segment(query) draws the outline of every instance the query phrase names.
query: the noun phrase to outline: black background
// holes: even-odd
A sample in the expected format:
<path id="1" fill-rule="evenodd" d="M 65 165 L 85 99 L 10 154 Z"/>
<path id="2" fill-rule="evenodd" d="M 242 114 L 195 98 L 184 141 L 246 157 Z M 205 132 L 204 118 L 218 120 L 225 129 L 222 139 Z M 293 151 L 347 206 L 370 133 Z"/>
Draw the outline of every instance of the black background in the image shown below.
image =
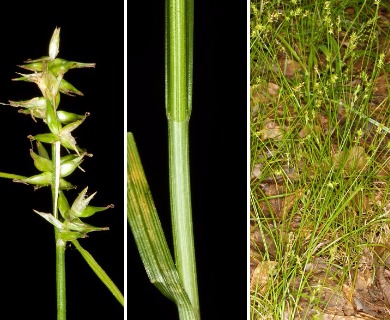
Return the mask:
<path id="1" fill-rule="evenodd" d="M 91 114 L 83 124 L 73 132 L 79 145 L 93 154 L 93 158 L 86 158 L 82 166 L 86 172 L 76 171 L 67 179 L 79 187 L 76 191 L 67 193 L 70 203 L 82 188 L 89 186 L 89 193 L 98 191 L 90 205 L 103 206 L 113 203 L 116 208 L 98 213 L 85 221 L 93 225 L 110 227 L 109 231 L 95 232 L 85 239 L 80 239 L 80 244 L 91 253 L 120 289 L 124 293 L 124 233 L 125 229 L 124 198 L 124 3 L 113 1 L 108 4 L 104 1 L 28 2 L 10 1 L 1 9 L 0 30 L 1 47 L 0 56 L 0 102 L 11 100 L 26 100 L 41 95 L 35 83 L 15 81 L 10 80 L 18 76 L 16 72 L 29 73 L 16 66 L 30 58 L 34 59 L 48 54 L 48 45 L 55 27 L 60 27 L 60 51 L 58 57 L 75 61 L 96 63 L 96 69 L 74 69 L 65 74 L 65 78 L 85 94 L 81 97 L 62 96 L 60 109 L 82 113 L 87 112 Z M 31 210 L 51 212 L 51 197 L 49 187 L 34 191 L 33 187 L 15 183 L 7 179 L 0 179 L 1 252 L 2 314 L 7 314 L 9 318 L 21 319 L 25 318 L 56 319 L 55 262 L 55 248 L 53 227 Z M 69 247 L 66 252 L 67 292 L 68 319 L 124 319 L 124 309 L 92 271 L 76 249 Z M 18 114 L 17 109 L 9 106 L 0 106 L 0 171 L 29 176 L 37 173 L 29 154 L 30 144 L 27 135 L 48 132 L 40 120 L 36 124 L 29 116 Z"/>
<path id="2" fill-rule="evenodd" d="M 247 237 L 246 233 L 247 219 L 247 150 L 247 69 L 246 65 L 247 31 L 247 5 L 245 1 L 195 1 L 194 68 L 193 110 L 190 122 L 190 159 L 194 228 L 201 315 L 201 319 L 247 319 Z M 170 229 L 168 173 L 167 127 L 164 103 L 164 1 L 153 3 L 140 1 L 128 8 L 127 109 L 127 127 L 134 135 L 153 197 L 169 243 L 173 244 Z M 177 319 L 176 305 L 161 294 L 149 281 L 144 270 L 130 231 L 128 231 L 127 258 L 128 314 L 142 315 L 142 319 Z"/>

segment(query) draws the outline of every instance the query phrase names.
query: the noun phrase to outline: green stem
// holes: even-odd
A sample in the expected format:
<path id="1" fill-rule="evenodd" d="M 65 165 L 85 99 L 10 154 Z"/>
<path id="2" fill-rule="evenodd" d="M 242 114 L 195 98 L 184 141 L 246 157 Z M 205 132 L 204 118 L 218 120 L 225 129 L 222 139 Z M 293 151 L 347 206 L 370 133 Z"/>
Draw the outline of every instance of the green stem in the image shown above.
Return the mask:
<path id="1" fill-rule="evenodd" d="M 61 240 L 57 240 L 56 243 L 56 276 L 57 298 L 57 320 L 66 320 L 66 295 L 65 272 L 65 242 Z M 57 238 L 58 230 L 59 229 L 55 228 L 55 234 L 56 240 Z"/>
<path id="2" fill-rule="evenodd" d="M 56 256 L 56 278 L 57 300 L 57 320 L 66 320 L 66 293 L 65 270 L 65 251 L 66 245 L 65 241 L 61 240 L 58 235 L 58 228 L 55 227 Z M 53 216 L 58 220 L 58 195 L 59 191 L 60 171 L 60 150 L 61 146 L 60 142 L 55 142 L 52 147 L 52 156 L 53 170 L 51 187 L 52 193 L 53 212 Z"/>
<path id="3" fill-rule="evenodd" d="M 195 310 L 199 311 L 197 285 L 196 269 L 192 217 L 190 187 L 189 163 L 188 148 L 188 121 L 180 122 L 169 121 L 168 129 L 169 131 L 169 157 L 170 179 L 171 208 L 172 214 L 172 221 L 174 237 L 174 245 L 176 265 L 183 285 Z"/>
<path id="4" fill-rule="evenodd" d="M 166 54 L 165 59 L 166 69 L 166 109 L 168 121 L 170 194 L 175 256 L 176 264 L 180 278 L 193 307 L 199 315 L 199 304 L 196 271 L 190 188 L 188 133 L 189 118 L 191 113 L 192 79 L 193 35 L 193 0 L 166 0 L 165 46 Z"/>

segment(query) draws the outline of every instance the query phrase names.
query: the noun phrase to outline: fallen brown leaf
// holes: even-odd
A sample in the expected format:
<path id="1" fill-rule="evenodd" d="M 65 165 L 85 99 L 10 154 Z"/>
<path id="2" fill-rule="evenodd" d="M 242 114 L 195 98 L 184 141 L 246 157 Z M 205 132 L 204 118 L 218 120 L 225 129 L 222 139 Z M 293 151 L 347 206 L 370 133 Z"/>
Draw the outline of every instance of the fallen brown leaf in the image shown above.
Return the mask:
<path id="1" fill-rule="evenodd" d="M 282 72 L 286 77 L 291 79 L 292 78 L 298 73 L 302 70 L 302 68 L 300 64 L 297 61 L 288 59 L 282 59 L 284 58 L 280 59 L 279 58 L 278 63 L 280 68 Z"/>
<path id="2" fill-rule="evenodd" d="M 262 294 L 266 292 L 268 283 L 270 278 L 273 276 L 273 273 L 276 267 L 277 263 L 276 261 L 262 261 L 264 262 L 260 262 L 254 271 L 252 276 L 250 285 L 250 289 Z"/>
<path id="3" fill-rule="evenodd" d="M 367 162 L 367 155 L 364 148 L 360 146 L 354 146 L 348 150 L 340 151 L 336 153 L 332 156 L 332 161 L 336 169 L 340 168 L 342 165 L 345 173 L 350 174 L 354 172 L 360 172 L 365 166 Z"/>
<path id="4" fill-rule="evenodd" d="M 277 141 L 282 140 L 283 136 L 283 132 L 282 128 L 273 121 L 271 119 L 267 118 L 264 122 L 264 128 L 260 131 L 261 133 L 262 140 L 272 139 L 279 140 Z"/>

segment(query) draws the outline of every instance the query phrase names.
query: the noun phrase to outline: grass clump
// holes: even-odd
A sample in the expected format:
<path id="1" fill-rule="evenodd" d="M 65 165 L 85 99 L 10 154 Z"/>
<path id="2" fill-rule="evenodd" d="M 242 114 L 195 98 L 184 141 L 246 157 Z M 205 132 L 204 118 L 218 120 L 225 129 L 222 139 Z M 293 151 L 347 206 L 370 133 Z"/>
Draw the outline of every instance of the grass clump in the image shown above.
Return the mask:
<path id="1" fill-rule="evenodd" d="M 387 282 L 388 228 L 390 203 L 388 198 L 389 184 L 389 109 L 388 104 L 390 7 L 380 1 L 349 1 L 335 2 L 323 1 L 251 1 L 250 23 L 251 103 L 251 143 L 251 319 L 321 319 L 329 315 L 353 317 L 362 315 L 383 319 L 389 315 L 390 297 Z"/>

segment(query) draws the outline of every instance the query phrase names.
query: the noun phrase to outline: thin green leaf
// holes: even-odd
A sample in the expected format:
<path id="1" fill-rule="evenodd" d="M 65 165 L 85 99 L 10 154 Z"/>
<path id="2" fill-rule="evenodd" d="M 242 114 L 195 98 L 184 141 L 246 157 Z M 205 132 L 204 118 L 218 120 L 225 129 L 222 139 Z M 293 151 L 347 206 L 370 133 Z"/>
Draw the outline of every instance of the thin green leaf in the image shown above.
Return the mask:
<path id="1" fill-rule="evenodd" d="M 132 133 L 127 133 L 127 183 L 128 189 L 127 194 L 128 202 L 128 206 L 127 210 L 128 220 L 147 274 L 150 280 L 165 296 L 173 301 L 177 304 L 180 317 L 180 319 L 199 319 L 198 315 L 192 306 L 190 301 L 183 287 L 171 255 L 169 249 L 152 197 L 143 169 L 135 142 Z"/>
<path id="2" fill-rule="evenodd" d="M 124 305 L 124 298 L 121 292 L 120 291 L 111 279 L 107 274 L 96 261 L 93 257 L 88 251 L 81 247 L 81 246 L 77 240 L 74 240 L 70 242 L 72 242 L 91 268 L 99 278 L 107 287 L 114 296 L 121 304 L 123 307 Z"/>

